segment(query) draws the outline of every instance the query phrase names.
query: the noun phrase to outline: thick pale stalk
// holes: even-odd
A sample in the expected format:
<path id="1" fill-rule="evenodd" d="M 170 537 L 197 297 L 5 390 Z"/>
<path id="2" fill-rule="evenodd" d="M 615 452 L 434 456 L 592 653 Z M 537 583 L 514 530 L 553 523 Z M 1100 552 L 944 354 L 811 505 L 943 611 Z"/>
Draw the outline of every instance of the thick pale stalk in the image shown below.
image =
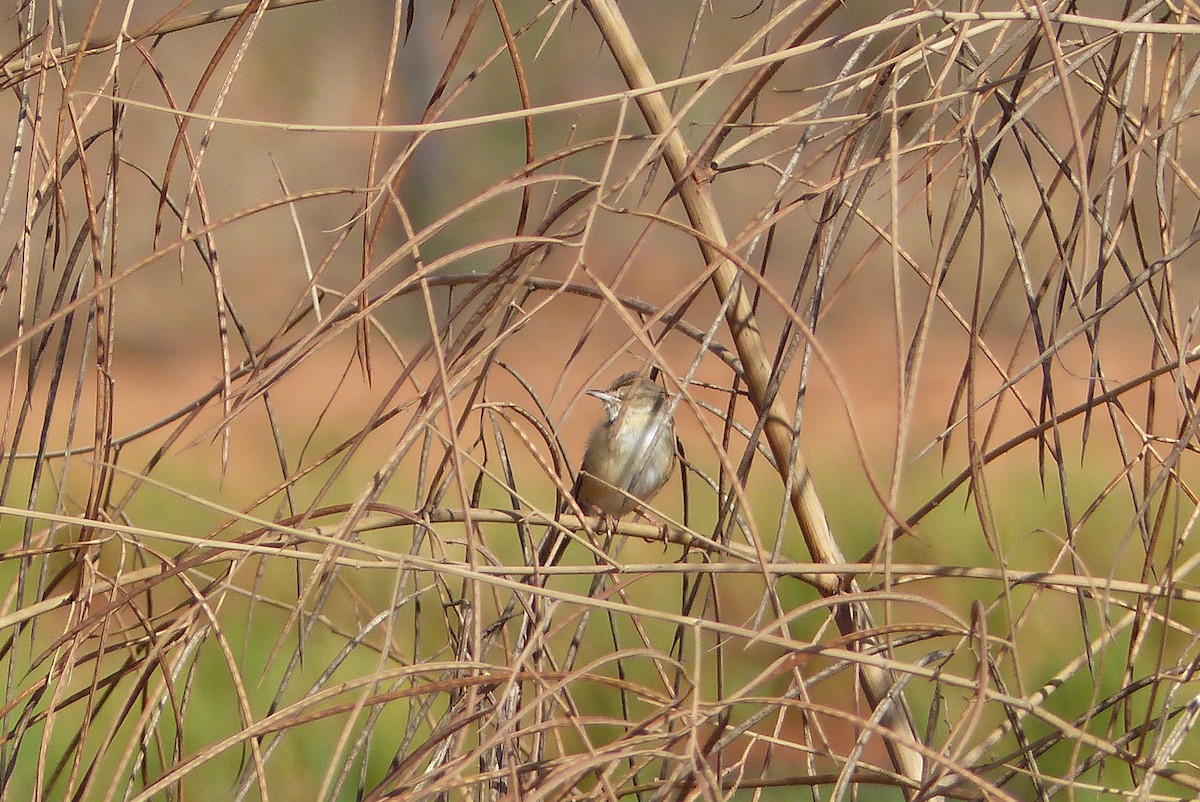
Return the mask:
<path id="1" fill-rule="evenodd" d="M 778 466 L 792 474 L 790 502 L 814 563 L 845 563 L 845 559 L 831 533 L 822 506 L 802 456 L 792 454 L 794 434 L 790 424 L 792 417 L 778 396 L 769 406 L 764 403 L 772 369 L 747 295 L 740 288 L 738 268 L 723 255 L 720 247 L 728 243 L 708 187 L 687 165 L 692 155 L 672 118 L 671 112 L 660 92 L 639 93 L 635 99 L 652 133 L 662 138 L 664 159 L 676 185 L 692 226 L 702 235 L 695 238 L 707 263 L 714 266 L 713 284 L 722 301 L 728 301 L 726 319 L 746 375 L 749 397 L 759 415 L 765 416 L 764 434 Z M 630 88 L 636 91 L 655 86 L 654 78 L 614 0 L 585 0 L 586 6 L 599 27 Z M 891 702 L 892 712 L 883 719 L 900 737 L 885 739 L 897 772 L 919 783 L 924 769 L 921 754 L 901 741 L 917 742 L 906 703 L 901 697 Z M 861 667 L 863 691 L 873 707 L 886 700 L 894 678 L 881 668 Z M 847 603 L 841 607 L 836 619 L 843 635 L 852 636 L 872 624 L 869 611 L 864 604 Z M 821 594 L 832 597 L 853 586 L 834 572 L 816 578 Z M 860 637 L 859 643 L 869 646 L 873 641 Z"/>

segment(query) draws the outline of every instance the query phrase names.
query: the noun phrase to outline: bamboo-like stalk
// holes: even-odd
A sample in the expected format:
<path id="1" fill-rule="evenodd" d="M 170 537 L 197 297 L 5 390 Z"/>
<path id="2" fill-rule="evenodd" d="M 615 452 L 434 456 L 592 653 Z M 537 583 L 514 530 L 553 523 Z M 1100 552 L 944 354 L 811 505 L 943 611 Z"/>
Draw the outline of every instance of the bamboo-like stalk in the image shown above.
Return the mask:
<path id="1" fill-rule="evenodd" d="M 738 269 L 723 252 L 728 240 L 707 183 L 696 171 L 689 148 L 672 119 L 672 112 L 660 92 L 637 93 L 636 101 L 652 133 L 661 139 L 664 159 L 677 188 L 704 259 L 713 267 L 713 286 L 726 308 L 726 320 L 744 369 L 750 399 L 758 415 L 765 418 L 764 432 L 772 453 L 790 490 L 790 503 L 812 559 L 821 564 L 845 563 L 844 557 L 829 528 L 823 508 L 802 455 L 793 446 L 792 417 L 777 394 L 768 401 L 771 366 L 749 299 L 740 286 Z M 921 753 L 911 745 L 921 742 L 915 733 L 909 708 L 902 695 L 891 696 L 895 678 L 885 670 L 863 665 L 860 672 L 863 691 L 874 709 L 884 702 L 891 706 L 882 719 L 897 735 L 884 740 L 897 772 L 920 784 L 925 768 Z M 614 0 L 585 0 L 585 4 L 618 64 L 630 90 L 646 90 L 656 82 L 628 26 Z M 859 634 L 873 626 L 869 609 L 861 602 L 839 606 L 836 623 L 844 636 L 866 648 L 875 644 L 874 639 Z M 854 588 L 853 581 L 832 573 L 813 578 L 819 591 L 828 598 Z M 813 13 L 818 19 L 831 11 L 836 1 Z M 805 38 L 812 29 L 810 24 L 798 35 Z M 756 79 L 761 82 L 768 73 L 760 72 Z"/>

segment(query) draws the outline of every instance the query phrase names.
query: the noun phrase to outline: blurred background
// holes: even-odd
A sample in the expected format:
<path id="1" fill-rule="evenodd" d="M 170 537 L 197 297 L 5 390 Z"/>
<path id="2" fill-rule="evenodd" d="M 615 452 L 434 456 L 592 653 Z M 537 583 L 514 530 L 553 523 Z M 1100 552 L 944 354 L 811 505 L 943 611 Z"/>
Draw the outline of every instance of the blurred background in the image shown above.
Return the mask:
<path id="1" fill-rule="evenodd" d="M 5 20 L 0 146 L 10 157 L 1 211 L 0 359 L 6 379 L 0 543 L 4 550 L 2 797 L 16 799 L 742 798 L 911 799 L 857 686 L 853 638 L 840 638 L 827 599 L 803 577 L 810 558 L 784 488 L 789 469 L 769 457 L 712 276 L 663 155 L 670 137 L 649 127 L 613 52 L 623 45 L 645 60 L 715 208 L 828 523 L 862 589 L 926 755 L 925 792 L 971 799 L 1181 798 L 1200 786 L 1193 735 L 1197 613 L 1194 474 L 1200 281 L 1191 265 L 1199 202 L 1194 163 L 1195 7 L 1049 4 L 622 3 L 624 34 L 600 27 L 594 2 L 54 3 L 13 3 Z M 520 614 L 534 606 L 521 570 L 568 488 L 601 406 L 582 391 L 653 366 L 676 398 L 682 465 L 650 510 L 607 546 L 608 567 L 576 544 L 547 588 L 553 605 L 540 652 L 520 655 Z M 664 543 L 656 528 L 703 537 L 712 548 Z M 516 767 L 488 763 L 501 746 L 517 756 Z M 521 688 L 520 714 L 504 712 L 512 687 Z"/>

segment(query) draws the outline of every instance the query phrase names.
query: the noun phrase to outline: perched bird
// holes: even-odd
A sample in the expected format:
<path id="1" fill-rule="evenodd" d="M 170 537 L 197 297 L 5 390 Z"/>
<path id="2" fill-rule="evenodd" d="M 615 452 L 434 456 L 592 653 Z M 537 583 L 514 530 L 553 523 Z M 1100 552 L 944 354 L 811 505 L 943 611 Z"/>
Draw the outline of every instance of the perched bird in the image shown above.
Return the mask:
<path id="1" fill-rule="evenodd" d="M 591 434 L 572 494 L 584 513 L 616 520 L 650 500 L 669 479 L 675 460 L 675 436 L 669 396 L 661 386 L 636 371 L 619 376 L 606 391 L 588 390 L 588 394 L 603 401 L 606 418 L 598 424 Z M 544 567 L 557 564 L 570 540 L 562 531 L 551 531 L 540 545 L 537 564 Z"/>
<path id="2" fill-rule="evenodd" d="M 588 394 L 603 401 L 606 417 L 591 433 L 573 494 L 584 512 L 605 515 L 617 519 L 638 507 L 640 502 L 649 502 L 668 480 L 675 462 L 675 440 L 670 398 L 663 387 L 636 372 L 621 375 L 606 391 L 588 390 Z"/>

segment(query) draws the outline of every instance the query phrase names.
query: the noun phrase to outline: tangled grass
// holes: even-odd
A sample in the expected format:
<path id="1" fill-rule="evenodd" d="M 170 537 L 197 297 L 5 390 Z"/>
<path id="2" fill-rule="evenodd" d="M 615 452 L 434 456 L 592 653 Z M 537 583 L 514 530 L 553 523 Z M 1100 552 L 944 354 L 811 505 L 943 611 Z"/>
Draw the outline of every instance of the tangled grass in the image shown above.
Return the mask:
<path id="1" fill-rule="evenodd" d="M 9 377 L 3 444 L 0 794 L 5 799 L 796 799 L 1176 799 L 1197 793 L 1197 637 L 1195 449 L 1200 282 L 1193 269 L 1200 187 L 1190 174 L 1199 27 L 1194 3 L 1076 4 L 624 3 L 608 0 L 448 3 L 283 0 L 217 7 L 149 2 L 116 7 L 29 0 L 11 9 L 3 67 L 11 160 L 0 216 L 8 254 L 0 287 L 0 342 Z M 580 390 L 642 365 L 657 368 L 677 405 L 680 471 L 647 514 L 615 524 L 582 516 L 567 494 L 593 411 Z M 556 531 L 573 539 L 561 566 L 535 566 L 538 540 Z"/>

